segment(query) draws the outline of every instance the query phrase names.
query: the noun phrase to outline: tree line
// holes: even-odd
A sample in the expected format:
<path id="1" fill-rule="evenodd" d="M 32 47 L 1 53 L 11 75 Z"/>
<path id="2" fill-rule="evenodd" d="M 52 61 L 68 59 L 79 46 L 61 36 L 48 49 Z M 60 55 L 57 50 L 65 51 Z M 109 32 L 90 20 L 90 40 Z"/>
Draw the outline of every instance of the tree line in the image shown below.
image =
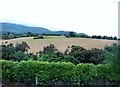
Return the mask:
<path id="1" fill-rule="evenodd" d="M 50 44 L 50 45 L 43 48 L 43 51 L 40 51 L 35 54 L 31 53 L 28 52 L 29 48 L 30 49 L 29 45 L 25 42 L 21 42 L 23 43 L 19 43 L 15 45 L 14 45 L 11 43 L 4 43 L 0 46 L 2 49 L 2 58 L 6 60 L 20 61 L 25 60 L 35 60 L 40 61 L 57 62 L 70 62 L 74 64 L 85 63 L 92 63 L 96 65 L 97 64 L 101 64 L 105 61 L 108 56 L 112 55 L 116 56 L 117 54 L 117 48 L 120 48 L 120 45 L 114 44 L 110 46 L 106 46 L 104 49 L 100 49 L 94 48 L 88 50 L 83 47 L 79 46 L 72 45 L 71 48 L 69 45 L 66 49 L 64 53 L 61 52 L 57 49 L 56 48 L 54 45 L 55 44 Z"/>
<path id="2" fill-rule="evenodd" d="M 43 35 L 44 36 L 64 36 L 68 38 L 79 37 L 83 38 L 87 38 L 100 39 L 114 40 L 119 40 L 116 36 L 112 37 L 114 36 L 108 36 L 94 35 L 90 36 L 85 34 L 78 34 L 73 32 L 69 32 L 68 34 L 61 35 L 63 34 L 49 34 L 43 33 L 45 34 L 32 33 L 30 32 L 18 34 L 16 33 L 8 33 L 10 32 L 2 34 L 2 39 L 6 39 L 4 40 L 9 39 L 11 39 L 23 37 L 34 37 L 34 39 L 44 39 Z"/>
<path id="3" fill-rule="evenodd" d="M 77 35 L 76 33 L 72 32 L 71 31 L 68 35 L 64 35 L 69 38 L 70 37 L 76 37 L 89 38 L 97 39 L 101 39 L 114 40 L 119 40 L 116 36 L 112 37 L 114 36 L 104 36 L 106 35 L 103 36 L 99 35 L 95 35 L 89 36 L 84 34 L 82 35 Z"/>
<path id="4" fill-rule="evenodd" d="M 17 38 L 26 37 L 34 37 L 34 39 L 44 39 L 43 35 L 44 36 L 61 36 L 61 34 L 45 34 L 47 33 L 41 34 L 29 32 L 25 33 L 18 33 L 20 34 L 16 33 L 12 33 L 6 32 L 8 33 L 4 33 L 1 35 L 2 39 L 6 39 L 4 40 Z"/>

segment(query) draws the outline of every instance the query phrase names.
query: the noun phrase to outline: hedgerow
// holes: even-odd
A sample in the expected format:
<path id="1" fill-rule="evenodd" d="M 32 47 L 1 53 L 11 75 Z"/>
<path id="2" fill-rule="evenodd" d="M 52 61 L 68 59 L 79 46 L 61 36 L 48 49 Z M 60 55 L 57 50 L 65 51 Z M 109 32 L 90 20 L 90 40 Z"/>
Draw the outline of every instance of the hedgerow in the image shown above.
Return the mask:
<path id="1" fill-rule="evenodd" d="M 27 79 L 31 81 L 35 81 L 35 77 L 37 76 L 39 82 L 46 81 L 50 81 L 65 80 L 76 81 L 80 80 L 80 82 L 86 84 L 88 81 L 94 79 L 92 78 L 101 79 L 105 79 L 109 80 L 120 81 L 120 74 L 117 74 L 113 72 L 111 72 L 111 70 L 108 64 L 103 64 L 93 65 L 95 64 L 82 63 L 75 66 L 74 64 L 67 62 L 69 63 L 63 62 L 50 62 L 52 63 L 48 62 L 30 61 L 26 61 L 16 62 L 4 60 L 0 60 L 0 65 L 2 62 L 2 79 L 9 81 L 16 81 L 20 82 L 25 79 Z"/>
<path id="2" fill-rule="evenodd" d="M 38 80 L 45 81 L 53 80 L 57 80 L 72 79 L 70 80 L 74 79 L 74 67 L 76 66 L 71 63 L 64 63 L 66 62 L 58 63 L 60 62 L 55 63 L 51 62 L 53 63 L 44 62 L 32 61 L 22 61 L 18 63 L 18 62 L 7 61 L 3 60 L 5 61 L 1 61 L 0 62 L 2 62 L 2 75 L 3 77 L 1 78 L 5 79 L 12 80 L 10 79 L 20 81 L 22 79 L 27 77 L 27 78 L 31 80 L 32 79 L 36 77 L 36 76 L 40 79 Z"/>
<path id="3" fill-rule="evenodd" d="M 95 65 L 94 64 L 84 63 L 80 63 L 82 64 L 78 64 L 75 69 L 76 74 L 79 78 L 81 82 L 86 83 L 87 83 L 87 81 L 91 80 L 96 74 Z"/>

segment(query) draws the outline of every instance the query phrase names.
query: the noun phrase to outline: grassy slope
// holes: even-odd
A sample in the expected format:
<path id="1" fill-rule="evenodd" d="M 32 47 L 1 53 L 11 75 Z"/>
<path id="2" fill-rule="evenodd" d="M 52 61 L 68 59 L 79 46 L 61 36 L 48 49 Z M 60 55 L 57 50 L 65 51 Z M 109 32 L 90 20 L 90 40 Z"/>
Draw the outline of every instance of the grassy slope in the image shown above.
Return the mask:
<path id="1" fill-rule="evenodd" d="M 68 46 L 77 45 L 85 47 L 87 49 L 95 48 L 99 48 L 101 49 L 105 47 L 103 46 L 109 45 L 113 43 L 117 43 L 117 41 L 111 40 L 100 40 L 96 39 L 84 38 L 67 38 L 63 36 L 45 36 L 45 39 L 32 39 L 32 37 L 19 38 L 10 40 L 7 40 L 7 41 L 15 44 L 21 42 L 25 41 L 26 42 L 29 44 L 31 49 L 30 48 L 29 52 L 33 52 L 34 53 L 39 51 L 43 49 L 43 47 L 49 45 L 50 43 L 55 45 L 56 48 L 62 52 L 64 52 L 67 47 Z"/>

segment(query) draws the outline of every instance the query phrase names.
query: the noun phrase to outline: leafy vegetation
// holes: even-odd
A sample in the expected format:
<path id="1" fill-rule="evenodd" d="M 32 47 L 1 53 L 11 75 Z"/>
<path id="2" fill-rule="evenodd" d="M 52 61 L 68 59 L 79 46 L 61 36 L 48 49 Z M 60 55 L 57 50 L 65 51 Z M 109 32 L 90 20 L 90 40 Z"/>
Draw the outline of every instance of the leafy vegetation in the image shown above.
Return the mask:
<path id="1" fill-rule="evenodd" d="M 80 80 L 81 83 L 79 84 L 86 84 L 91 80 L 96 78 L 97 79 L 107 79 L 111 81 L 115 81 L 113 80 L 119 81 L 120 79 L 120 78 L 115 78 L 118 77 L 120 74 L 120 73 L 113 77 L 110 72 L 111 72 L 110 67 L 109 65 L 100 64 L 96 65 L 92 64 L 86 64 L 84 63 L 76 65 L 76 66 L 71 63 L 67 63 L 63 62 L 62 63 L 56 62 L 57 63 L 53 62 L 51 63 L 47 62 L 31 61 L 27 61 L 15 62 L 11 61 L 1 60 L 0 63 L 2 63 L 2 71 L 3 77 L 1 77 L 5 80 L 12 81 L 25 82 L 27 79 L 30 83 L 34 83 L 36 75 L 38 78 L 38 80 L 39 84 L 43 85 L 44 83 L 42 82 L 48 81 L 67 80 L 72 81 L 76 84 L 74 81 L 76 81 Z M 112 72 L 113 74 L 115 73 L 113 72 Z"/>
<path id="2" fill-rule="evenodd" d="M 70 32 L 67 34 L 58 34 L 60 33 L 56 34 L 58 33 L 54 34 L 55 33 L 51 34 L 53 33 L 49 34 L 45 33 L 41 34 L 28 32 L 26 33 L 22 33 L 16 34 L 18 33 L 14 33 L 6 32 L 8 33 L 3 33 L 2 35 L 2 39 L 6 39 L 4 40 L 9 39 L 11 39 L 23 37 L 34 37 L 34 39 L 43 39 L 43 36 L 66 36 L 67 38 L 76 37 L 87 38 L 100 39 L 114 40 L 118 40 L 118 39 L 115 35 L 114 37 L 110 36 L 107 36 L 95 35 L 90 36 L 85 34 L 78 34 L 74 32 Z"/>
<path id="3" fill-rule="evenodd" d="M 74 84 L 77 84 L 76 80 L 77 81 L 81 83 L 79 84 L 89 84 L 89 82 L 91 82 L 95 79 L 104 79 L 110 81 L 120 81 L 120 51 L 120 45 L 118 44 L 113 44 L 109 46 L 107 46 L 103 49 L 97 49 L 95 48 L 87 50 L 84 48 L 80 46 L 76 46 L 74 45 L 70 47 L 68 46 L 63 54 L 62 52 L 61 52 L 52 44 L 43 48 L 43 51 L 38 52 L 36 55 L 31 53 L 28 53 L 29 48 L 30 49 L 29 45 L 25 42 L 19 43 L 15 45 L 14 44 L 5 42 L 7 43 L 5 43 L 1 45 L 2 51 L 2 58 L 6 60 L 0 60 L 0 64 L 2 64 L 2 71 L 3 81 L 13 82 L 17 81 L 18 82 L 30 82 L 27 84 L 35 83 L 35 79 L 36 75 L 38 77 L 38 81 L 40 85 L 48 84 L 52 84 L 52 82 L 55 82 L 60 80 L 63 81 L 70 81 Z"/>
<path id="4" fill-rule="evenodd" d="M 114 54 L 107 52 L 111 49 L 114 50 L 111 48 L 106 48 L 108 47 L 104 48 L 107 50 L 97 49 L 95 48 L 87 50 L 85 48 L 78 46 L 73 45 L 73 46 L 66 48 L 65 52 L 63 53 L 58 50 L 58 48 L 57 50 L 53 44 L 50 44 L 50 45 L 43 48 L 43 51 L 37 52 L 37 55 L 36 55 L 32 53 L 28 53 L 28 49 L 30 49 L 30 48 L 26 42 L 22 42 L 22 43 L 17 44 L 14 46 L 11 42 L 10 44 L 6 43 L 1 45 L 2 49 L 3 49 L 2 52 L 2 58 L 8 60 L 20 61 L 23 60 L 36 60 L 40 61 L 57 62 L 70 62 L 76 65 L 76 64 L 83 63 L 92 63 L 96 65 L 97 64 L 102 64 L 104 60 L 108 57 L 105 55 L 109 54 L 114 55 Z"/>
<path id="5" fill-rule="evenodd" d="M 106 55 L 107 53 L 105 63 L 109 64 L 111 69 L 111 75 L 113 75 L 113 78 L 110 79 L 116 79 L 120 80 L 120 74 L 119 76 L 120 72 L 120 45 L 114 44 L 110 46 L 106 46 L 105 49 L 107 51 Z M 117 77 L 116 78 L 116 76 L 117 76 Z"/>
<path id="6" fill-rule="evenodd" d="M 114 37 L 110 36 L 102 36 L 100 35 L 96 36 L 98 35 L 94 35 L 90 38 L 100 39 L 104 39 L 113 40 L 117 40 L 117 37 L 115 35 Z"/>
<path id="7" fill-rule="evenodd" d="M 118 39 L 115 35 L 114 37 L 112 36 L 107 36 L 95 35 L 89 36 L 85 34 L 81 35 L 77 34 L 73 32 L 69 32 L 69 34 L 68 35 L 64 35 L 69 38 L 72 37 L 76 37 L 89 38 L 97 39 L 101 39 L 114 40 L 118 40 Z"/>
<path id="8" fill-rule="evenodd" d="M 28 49 L 30 49 L 30 48 L 26 42 L 21 42 L 23 43 L 19 43 L 14 46 L 11 42 L 10 44 L 5 43 L 7 44 L 3 44 L 0 46 L 2 49 L 2 58 L 6 60 L 20 61 L 23 60 L 31 60 L 29 59 L 34 60 L 38 59 L 37 58 L 37 56 L 32 53 L 28 53 Z"/>
<path id="9" fill-rule="evenodd" d="M 2 66 L 3 72 L 2 70 L 3 78 L 4 79 L 6 79 L 10 81 L 21 81 L 25 79 L 28 79 L 32 81 L 32 80 L 34 81 L 36 76 L 40 79 L 37 79 L 41 82 L 42 81 L 60 80 L 70 79 L 73 80 L 74 76 L 74 65 L 71 63 L 50 63 L 46 62 L 30 61 L 22 61 L 18 63 L 19 62 L 15 62 L 2 60 L 2 61 L 0 61 L 1 62 L 2 62 Z"/>
<path id="10" fill-rule="evenodd" d="M 43 39 L 45 38 L 41 35 L 37 35 L 36 37 L 35 35 L 33 39 Z"/>
<path id="11" fill-rule="evenodd" d="M 75 69 L 76 74 L 78 77 L 79 80 L 80 78 L 81 83 L 87 83 L 87 81 L 88 81 L 94 77 L 95 77 L 95 65 L 93 64 L 89 64 L 83 63 L 85 64 L 82 63 L 80 64 L 78 64 Z"/>
<path id="12" fill-rule="evenodd" d="M 43 48 L 43 51 L 37 52 L 36 54 L 30 53 L 27 51 L 30 49 L 29 45 L 25 42 L 23 42 L 15 44 L 9 43 L 7 41 L 0 46 L 2 53 L 2 58 L 0 62 L 2 69 L 2 78 L 3 82 L 7 83 L 12 82 L 18 82 L 30 84 L 34 84 L 35 83 L 35 79 L 37 76 L 38 80 L 38 84 L 41 85 L 45 85 L 56 84 L 57 81 L 62 81 L 75 85 L 82 85 L 93 84 L 94 79 L 98 79 L 97 80 L 101 79 L 103 80 L 113 82 L 111 81 L 120 82 L 120 45 L 118 44 L 113 44 L 109 46 L 104 47 L 104 49 L 98 49 L 94 48 L 86 50 L 84 47 L 72 45 L 71 48 L 69 45 L 63 53 L 58 50 L 54 45 L 55 44 L 51 44 Z M 120 40 L 115 36 L 116 37 L 109 36 L 105 36 L 97 35 L 89 36 L 85 34 L 78 34 L 74 32 L 69 32 L 61 31 L 53 32 L 53 33 L 47 29 L 43 28 L 31 27 L 31 29 L 35 28 L 34 29 L 36 33 L 26 32 L 28 33 L 14 33 L 10 32 L 1 34 L 0 35 L 4 40 L 17 38 L 24 37 L 33 37 L 33 39 L 44 39 L 44 36 L 65 36 L 68 38 L 88 38 L 99 39 L 116 40 Z M 22 28 L 30 30 L 30 27 L 24 27 L 26 26 L 19 27 L 22 25 L 16 25 L 17 29 L 20 30 Z M 15 30 L 17 30 L 16 29 L 14 24 L 10 26 Z M 11 27 L 3 26 L 7 28 L 4 29 L 7 29 Z M 49 33 L 51 34 L 44 33 L 45 32 L 51 32 Z M 36 31 L 39 30 L 41 29 L 42 30 L 38 32 Z M 40 33 L 42 34 L 37 34 Z"/>
<path id="13" fill-rule="evenodd" d="M 104 50 L 98 49 L 94 48 L 96 49 L 86 50 L 85 48 L 78 46 L 74 46 L 76 45 L 71 46 L 71 49 L 69 46 L 64 53 L 59 52 L 52 43 L 51 45 L 50 43 L 50 46 L 44 47 L 43 51 L 38 52 L 41 54 L 39 54 L 40 58 L 38 58 L 42 61 L 55 62 L 59 62 L 57 61 L 62 62 L 72 62 L 74 64 L 85 63 L 89 63 L 98 64 L 102 63 L 105 58 L 105 54 Z M 72 50 L 69 50 L 70 49 Z"/>

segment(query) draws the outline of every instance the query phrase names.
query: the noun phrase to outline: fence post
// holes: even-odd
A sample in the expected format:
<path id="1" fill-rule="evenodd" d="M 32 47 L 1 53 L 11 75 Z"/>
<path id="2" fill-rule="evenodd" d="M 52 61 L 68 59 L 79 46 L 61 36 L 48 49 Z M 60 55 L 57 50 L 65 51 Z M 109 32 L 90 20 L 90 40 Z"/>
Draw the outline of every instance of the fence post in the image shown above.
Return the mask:
<path id="1" fill-rule="evenodd" d="M 38 83 L 38 79 L 36 75 L 35 79 L 35 83 L 36 87 L 37 87 Z"/>
<path id="2" fill-rule="evenodd" d="M 80 87 L 80 74 L 78 77 L 78 87 Z"/>

